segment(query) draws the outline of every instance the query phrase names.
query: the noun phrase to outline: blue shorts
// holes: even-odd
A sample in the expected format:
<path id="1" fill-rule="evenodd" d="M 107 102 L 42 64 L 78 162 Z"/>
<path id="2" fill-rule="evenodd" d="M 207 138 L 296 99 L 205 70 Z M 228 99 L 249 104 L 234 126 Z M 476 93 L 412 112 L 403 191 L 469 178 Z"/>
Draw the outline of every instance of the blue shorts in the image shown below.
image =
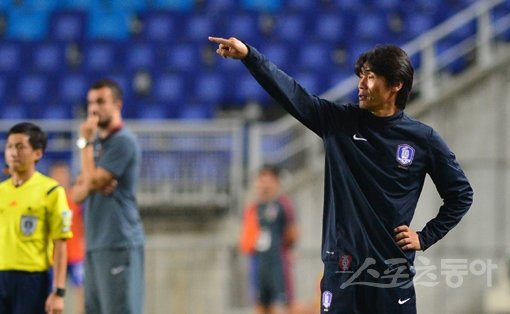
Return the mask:
<path id="1" fill-rule="evenodd" d="M 33 313 L 34 314 L 45 314 L 45 302 L 51 290 L 51 284 L 49 272 L 1 271 L 0 272 L 0 313 L 19 314 Z"/>
<path id="2" fill-rule="evenodd" d="M 81 287 L 83 286 L 84 278 L 84 263 L 85 262 L 81 261 L 80 262 L 76 262 L 74 263 L 68 264 L 67 269 L 68 277 L 72 284 L 76 287 Z"/>
<path id="3" fill-rule="evenodd" d="M 250 257 L 250 271 L 249 269 L 251 296 L 253 302 L 266 306 L 279 304 L 284 305 L 289 303 L 289 293 L 285 276 L 283 264 L 269 261 L 256 255 Z"/>

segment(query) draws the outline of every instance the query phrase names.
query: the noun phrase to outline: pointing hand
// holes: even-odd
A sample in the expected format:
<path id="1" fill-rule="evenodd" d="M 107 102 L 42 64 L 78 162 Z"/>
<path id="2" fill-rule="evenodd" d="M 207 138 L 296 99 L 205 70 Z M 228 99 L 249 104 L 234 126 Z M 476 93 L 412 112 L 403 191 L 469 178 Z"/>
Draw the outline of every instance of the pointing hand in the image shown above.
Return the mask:
<path id="1" fill-rule="evenodd" d="M 219 45 L 216 51 L 219 55 L 226 58 L 229 57 L 235 59 L 242 59 L 247 56 L 249 51 L 247 46 L 241 41 L 234 37 L 231 37 L 228 39 L 216 37 L 208 37 L 209 41 L 216 43 Z"/>

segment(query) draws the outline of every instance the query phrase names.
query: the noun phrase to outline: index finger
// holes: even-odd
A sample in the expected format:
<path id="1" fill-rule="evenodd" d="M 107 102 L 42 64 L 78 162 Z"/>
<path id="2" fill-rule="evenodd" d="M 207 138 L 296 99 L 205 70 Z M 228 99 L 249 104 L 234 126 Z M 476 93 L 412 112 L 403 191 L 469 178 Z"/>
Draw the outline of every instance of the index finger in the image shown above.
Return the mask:
<path id="1" fill-rule="evenodd" d="M 401 232 L 408 231 L 409 227 L 406 225 L 403 225 L 396 227 L 394 230 L 395 233 Z"/>
<path id="2" fill-rule="evenodd" d="M 208 39 L 210 41 L 219 44 L 229 45 L 230 44 L 229 40 L 224 38 L 216 37 L 209 36 Z"/>

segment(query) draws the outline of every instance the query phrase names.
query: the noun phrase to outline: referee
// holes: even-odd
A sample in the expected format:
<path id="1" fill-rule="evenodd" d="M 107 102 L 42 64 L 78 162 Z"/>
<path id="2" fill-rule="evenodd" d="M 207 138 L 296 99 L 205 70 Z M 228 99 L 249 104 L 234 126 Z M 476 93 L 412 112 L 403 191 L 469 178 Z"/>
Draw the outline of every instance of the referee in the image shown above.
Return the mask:
<path id="1" fill-rule="evenodd" d="M 71 227 L 71 216 L 64 189 L 54 180 L 36 171 L 36 164 L 43 156 L 47 141 L 46 135 L 38 126 L 31 123 L 19 123 L 12 127 L 8 132 L 5 150 L 5 160 L 8 166 L 9 178 L 0 183 L 0 313 L 17 314 L 62 313 L 64 306 L 67 255 L 66 240 L 72 237 Z M 51 282 L 49 270 L 53 263 L 53 283 Z"/>

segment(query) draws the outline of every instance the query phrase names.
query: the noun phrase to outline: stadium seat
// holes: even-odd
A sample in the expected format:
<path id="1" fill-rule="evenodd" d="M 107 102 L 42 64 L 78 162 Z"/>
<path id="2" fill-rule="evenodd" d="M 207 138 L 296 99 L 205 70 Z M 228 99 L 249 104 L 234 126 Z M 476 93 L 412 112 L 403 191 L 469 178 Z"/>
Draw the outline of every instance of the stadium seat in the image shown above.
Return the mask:
<path id="1" fill-rule="evenodd" d="M 376 40 L 384 44 L 387 40 L 386 39 L 389 32 L 388 26 L 386 22 L 386 18 L 384 14 L 380 12 L 365 12 L 361 15 L 360 15 L 356 21 L 355 32 L 357 38 L 363 40 Z"/>
<path id="2" fill-rule="evenodd" d="M 62 8 L 81 9 L 85 10 L 86 9 L 90 9 L 95 5 L 98 3 L 94 0 L 59 0 L 59 4 L 60 4 Z"/>
<path id="3" fill-rule="evenodd" d="M 157 46 L 154 46 L 147 42 L 145 43 L 134 43 L 128 42 L 122 50 L 126 53 L 125 60 L 125 68 L 128 70 L 146 69 L 154 67 L 157 63 L 157 58 L 156 54 Z"/>
<path id="4" fill-rule="evenodd" d="M 262 53 L 272 62 L 284 70 L 288 69 L 295 65 L 295 58 L 294 57 L 295 53 L 291 53 L 293 46 L 284 43 L 279 41 L 265 41 L 256 48 Z"/>
<path id="5" fill-rule="evenodd" d="M 65 65 L 65 47 L 56 43 L 49 41 L 44 42 L 32 45 L 32 66 L 34 70 L 39 71 L 50 72 L 55 73 L 61 71 L 63 63 Z"/>
<path id="6" fill-rule="evenodd" d="M 130 24 L 131 18 L 130 13 L 119 11 L 112 11 L 94 10 L 88 14 L 88 18 L 87 37 L 93 39 L 125 40 L 129 38 L 130 32 Z"/>
<path id="7" fill-rule="evenodd" d="M 95 1 L 99 1 L 103 8 L 107 10 L 119 11 L 132 12 L 141 12 L 145 10 L 149 5 L 150 1 L 144 0 L 107 0 L 109 1 L 101 0 L 92 0 Z"/>
<path id="8" fill-rule="evenodd" d="M 217 73 L 215 74 L 204 74 L 197 76 L 193 85 L 195 86 L 194 94 L 197 98 L 199 102 L 210 103 L 208 102 L 217 103 L 224 99 L 228 96 L 228 90 L 227 92 L 228 85 L 225 81 L 225 77 L 223 73 Z"/>
<path id="9" fill-rule="evenodd" d="M 175 27 L 175 15 L 170 14 L 169 12 L 161 11 L 147 11 L 141 15 L 142 22 L 144 26 L 142 32 L 143 37 L 150 41 L 165 42 L 174 42 L 178 36 L 176 34 L 178 33 Z"/>
<path id="10" fill-rule="evenodd" d="M 284 0 L 284 8 L 289 10 L 292 11 L 302 12 L 316 9 L 318 4 L 316 0 Z"/>
<path id="11" fill-rule="evenodd" d="M 73 106 L 70 102 L 65 104 L 61 103 L 56 104 L 54 103 L 50 103 L 41 108 L 37 108 L 40 110 L 31 110 L 37 112 L 37 116 L 33 116 L 33 118 L 42 119 L 71 119 L 74 117 Z"/>
<path id="12" fill-rule="evenodd" d="M 259 16 L 257 13 L 247 12 L 245 13 L 237 14 L 232 16 L 226 21 L 227 25 L 226 29 L 230 30 L 229 31 L 229 36 L 233 36 L 239 38 L 248 43 L 252 45 L 256 45 L 259 41 L 261 36 L 259 25 Z"/>
<path id="13" fill-rule="evenodd" d="M 195 5 L 195 1 L 193 0 L 153 0 L 151 5 L 155 8 L 160 9 L 166 9 L 178 11 L 190 11 L 194 9 Z"/>
<path id="14" fill-rule="evenodd" d="M 233 83 L 234 98 L 237 102 L 244 103 L 250 101 L 265 101 L 269 99 L 269 97 L 267 93 L 251 75 L 247 73 L 243 73 L 245 74 L 240 75 L 238 79 Z"/>
<path id="15" fill-rule="evenodd" d="M 87 81 L 85 76 L 80 74 L 74 73 L 72 74 L 61 75 L 59 80 L 57 89 L 58 91 L 58 101 L 65 103 L 72 103 L 85 102 L 87 89 Z"/>
<path id="16" fill-rule="evenodd" d="M 22 48 L 20 44 L 16 42 L 11 42 L 3 41 L 0 47 L 0 72 L 11 72 L 18 71 L 21 64 Z"/>
<path id="17" fill-rule="evenodd" d="M 153 93 L 156 101 L 161 102 L 165 102 L 178 101 L 183 99 L 186 92 L 185 83 L 183 77 L 176 74 L 160 74 L 155 77 L 154 82 L 154 88 Z"/>
<path id="18" fill-rule="evenodd" d="M 118 60 L 118 58 L 121 54 L 117 52 L 117 47 L 114 43 L 110 42 L 91 42 L 86 44 L 87 49 L 84 49 L 84 69 L 87 71 L 93 71 L 108 72 L 113 70 L 117 64 L 117 60 L 118 61 L 123 64 L 122 60 Z"/>
<path id="19" fill-rule="evenodd" d="M 71 42 L 76 42 L 81 40 L 84 38 L 85 28 L 85 13 L 82 11 L 69 11 L 57 10 L 52 13 L 50 20 L 50 30 L 49 34 L 51 39 L 58 41 Z"/>
<path id="20" fill-rule="evenodd" d="M 404 28 L 405 32 L 404 35 L 406 39 L 411 40 L 415 38 L 429 30 L 434 26 L 434 20 L 433 16 L 426 14 L 415 12 L 413 14 L 409 14 L 404 16 Z"/>
<path id="21" fill-rule="evenodd" d="M 43 11 L 48 12 L 52 11 L 57 8 L 58 4 L 59 4 L 59 0 L 23 0 L 18 4 L 16 5 L 20 8 L 28 10 Z M 4 0 L 5 2 L 9 2 L 9 0 Z"/>
<path id="22" fill-rule="evenodd" d="M 51 81 L 48 77 L 42 75 L 36 74 L 27 74 L 25 75 L 21 75 L 17 83 L 17 87 L 16 92 L 18 100 L 23 103 L 43 103 L 49 99 L 49 92 L 48 88 Z"/>
<path id="23" fill-rule="evenodd" d="M 169 112 L 168 107 L 166 103 L 151 103 L 144 102 L 135 104 L 136 108 L 135 110 L 136 114 L 133 118 L 145 120 L 153 120 L 168 119 L 170 115 Z"/>
<path id="24" fill-rule="evenodd" d="M 27 117 L 27 113 L 26 106 L 22 104 L 18 103 L 12 103 L 2 106 L 2 110 L 0 112 L 0 118 L 4 120 L 12 119 L 19 120 L 26 119 Z"/>
<path id="25" fill-rule="evenodd" d="M 295 68 L 298 68 L 312 70 L 319 70 L 326 69 L 332 66 L 332 59 L 333 47 L 327 43 L 319 42 L 311 42 L 313 43 L 308 43 L 298 50 L 299 56 L 299 63 L 294 65 Z"/>
<path id="26" fill-rule="evenodd" d="M 275 18 L 275 23 L 276 21 L 274 32 L 278 39 L 285 42 L 291 42 L 302 41 L 308 34 L 307 30 L 307 26 L 305 22 L 305 18 L 299 14 L 277 14 Z"/>
<path id="27" fill-rule="evenodd" d="M 188 17 L 185 21 L 184 31 L 183 36 L 184 40 L 191 41 L 202 42 L 208 39 L 206 38 L 212 34 L 220 34 L 222 33 L 218 28 L 215 18 L 211 16 L 198 14 L 195 14 Z"/>
<path id="28" fill-rule="evenodd" d="M 12 9 L 7 14 L 8 27 L 7 28 L 7 37 L 12 39 L 29 41 L 42 39 L 47 36 L 48 26 L 48 16 L 47 12 L 34 10 Z"/>
<path id="29" fill-rule="evenodd" d="M 181 106 L 179 114 L 179 119 L 190 120 L 198 120 L 209 119 L 214 116 L 212 106 L 211 104 L 201 103 L 196 103 L 194 104 L 186 104 L 185 106 Z"/>
<path id="30" fill-rule="evenodd" d="M 180 43 L 178 44 L 172 44 L 166 47 L 165 52 L 164 61 L 163 65 L 170 70 L 187 71 L 191 71 L 195 70 L 199 67 L 200 53 L 200 49 L 197 45 L 189 43 Z"/>
<path id="31" fill-rule="evenodd" d="M 202 11 L 209 12 L 216 12 L 221 11 L 238 12 L 239 10 L 238 0 L 203 0 L 200 8 L 204 10 Z"/>
<path id="32" fill-rule="evenodd" d="M 322 13 L 315 19 L 313 38 L 317 40 L 340 41 L 345 34 L 346 27 L 342 15 L 335 13 Z"/>
<path id="33" fill-rule="evenodd" d="M 251 10 L 262 11 L 279 11 L 282 7 L 282 1 L 280 0 L 241 0 L 241 7 L 245 9 Z"/>

